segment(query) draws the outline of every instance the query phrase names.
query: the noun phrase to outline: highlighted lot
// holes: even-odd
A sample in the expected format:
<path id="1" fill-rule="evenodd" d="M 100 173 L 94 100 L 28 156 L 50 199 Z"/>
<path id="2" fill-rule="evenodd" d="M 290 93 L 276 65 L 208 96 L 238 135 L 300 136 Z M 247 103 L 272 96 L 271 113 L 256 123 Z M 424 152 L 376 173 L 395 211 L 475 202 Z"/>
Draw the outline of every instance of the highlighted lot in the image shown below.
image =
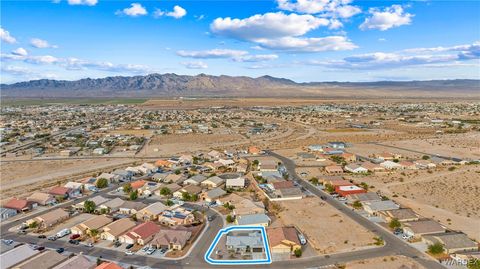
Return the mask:
<path id="1" fill-rule="evenodd" d="M 206 253 L 204 257 L 206 262 L 215 265 L 241 265 L 264 264 L 270 264 L 272 261 L 266 233 L 265 227 L 261 226 L 232 226 L 220 230 Z"/>

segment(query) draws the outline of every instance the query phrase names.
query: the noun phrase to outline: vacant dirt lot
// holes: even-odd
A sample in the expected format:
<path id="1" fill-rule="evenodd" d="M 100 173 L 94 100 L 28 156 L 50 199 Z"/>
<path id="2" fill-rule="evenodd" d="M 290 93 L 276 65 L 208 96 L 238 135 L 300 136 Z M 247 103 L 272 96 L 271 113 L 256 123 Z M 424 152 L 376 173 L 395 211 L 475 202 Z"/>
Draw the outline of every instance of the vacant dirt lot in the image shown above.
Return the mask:
<path id="1" fill-rule="evenodd" d="M 346 264 L 346 269 L 386 269 L 384 268 L 393 269 L 424 269 L 426 268 L 411 259 L 403 256 L 388 256 L 386 257 L 382 257 L 365 260 L 352 262 Z"/>
<path id="2" fill-rule="evenodd" d="M 312 246 L 319 254 L 323 254 L 347 251 L 352 251 L 367 246 L 372 246 L 375 235 L 362 227 L 329 205 L 325 203 L 316 197 L 305 198 L 305 199 L 282 202 L 280 204 L 283 209 L 279 214 L 279 218 L 271 225 L 274 227 L 284 225 L 284 226 L 295 225 L 298 229 L 304 233 Z"/>

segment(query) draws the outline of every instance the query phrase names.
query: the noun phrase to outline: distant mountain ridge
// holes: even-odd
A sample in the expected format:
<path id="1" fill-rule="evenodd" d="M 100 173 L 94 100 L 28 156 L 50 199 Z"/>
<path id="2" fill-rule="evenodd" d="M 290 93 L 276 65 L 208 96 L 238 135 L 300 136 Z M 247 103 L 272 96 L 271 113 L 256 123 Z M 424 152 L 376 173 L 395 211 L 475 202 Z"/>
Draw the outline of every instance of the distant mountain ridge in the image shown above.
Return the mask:
<path id="1" fill-rule="evenodd" d="M 166 74 L 151 74 L 143 76 L 119 76 L 94 79 L 89 78 L 72 81 L 43 79 L 7 84 L 1 84 L 1 97 L 115 97 L 159 97 L 166 96 L 173 97 L 177 96 L 254 97 L 285 96 L 312 96 L 343 95 L 353 91 L 358 95 L 363 95 L 362 91 L 372 94 L 376 92 L 398 94 L 398 89 L 425 92 L 434 91 L 442 93 L 462 93 L 475 94 L 480 92 L 480 80 L 459 79 L 455 80 L 407 81 L 349 82 L 321 82 L 299 83 L 283 78 L 278 78 L 266 75 L 256 78 L 244 76 L 215 76 L 203 74 L 193 76 L 168 73 Z"/>

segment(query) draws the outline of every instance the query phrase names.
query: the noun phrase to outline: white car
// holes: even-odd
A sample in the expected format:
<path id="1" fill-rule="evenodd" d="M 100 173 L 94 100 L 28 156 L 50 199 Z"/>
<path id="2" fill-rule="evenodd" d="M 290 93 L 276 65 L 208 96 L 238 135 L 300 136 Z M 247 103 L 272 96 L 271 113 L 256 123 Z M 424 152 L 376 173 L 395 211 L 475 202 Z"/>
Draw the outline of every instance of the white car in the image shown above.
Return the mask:
<path id="1" fill-rule="evenodd" d="M 149 248 L 146 252 L 147 255 L 150 255 L 152 254 L 157 250 L 153 248 Z"/>
<path id="2" fill-rule="evenodd" d="M 131 251 L 129 250 L 124 253 L 128 256 L 134 255 L 135 254 Z"/>
<path id="3" fill-rule="evenodd" d="M 302 245 L 305 245 L 307 242 L 303 234 L 298 234 L 298 236 L 299 240 Z"/>
<path id="4" fill-rule="evenodd" d="M 406 234 L 403 234 L 402 237 L 404 240 L 407 240 L 411 238 L 412 237 Z"/>

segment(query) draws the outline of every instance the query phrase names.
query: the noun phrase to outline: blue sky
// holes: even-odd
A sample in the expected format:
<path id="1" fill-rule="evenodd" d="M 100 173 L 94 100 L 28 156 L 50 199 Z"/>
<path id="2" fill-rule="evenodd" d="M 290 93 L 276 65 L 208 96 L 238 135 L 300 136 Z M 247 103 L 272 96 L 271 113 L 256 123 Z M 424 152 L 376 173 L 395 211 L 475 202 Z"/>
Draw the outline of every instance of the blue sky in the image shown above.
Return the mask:
<path id="1" fill-rule="evenodd" d="M 96 78 L 109 76 L 160 73 L 230 75 L 262 76 L 269 75 L 288 78 L 297 81 L 348 81 L 415 80 L 466 78 L 480 79 L 480 1 L 358 1 L 342 0 L 198 1 L 153 0 L 147 1 L 75 0 L 43 1 L 7 1 L 1 1 L 1 82 L 5 83 L 44 78 L 73 80 L 88 77 Z"/>

